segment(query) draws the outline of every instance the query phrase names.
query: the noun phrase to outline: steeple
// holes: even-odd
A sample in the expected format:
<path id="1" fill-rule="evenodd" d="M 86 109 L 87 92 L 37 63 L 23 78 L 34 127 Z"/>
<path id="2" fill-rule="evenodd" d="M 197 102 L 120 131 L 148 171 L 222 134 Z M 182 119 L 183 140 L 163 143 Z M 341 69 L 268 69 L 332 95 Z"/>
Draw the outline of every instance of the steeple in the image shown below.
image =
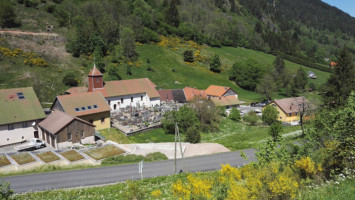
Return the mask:
<path id="1" fill-rule="evenodd" d="M 93 69 L 89 72 L 88 77 L 89 85 L 88 92 L 91 92 L 95 90 L 95 89 L 99 89 L 103 88 L 103 76 L 101 72 L 97 69 L 95 64 L 94 63 Z"/>

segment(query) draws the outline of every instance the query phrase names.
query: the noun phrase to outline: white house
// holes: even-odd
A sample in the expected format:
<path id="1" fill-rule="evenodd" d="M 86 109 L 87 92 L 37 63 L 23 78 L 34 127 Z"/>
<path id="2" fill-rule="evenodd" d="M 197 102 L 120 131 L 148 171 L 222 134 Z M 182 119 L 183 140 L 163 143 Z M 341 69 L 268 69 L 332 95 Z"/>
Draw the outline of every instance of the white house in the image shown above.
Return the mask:
<path id="1" fill-rule="evenodd" d="M 160 104 L 160 96 L 156 89 L 156 85 L 151 82 L 148 78 L 133 79 L 127 80 L 112 81 L 104 82 L 102 73 L 94 66 L 88 75 L 89 86 L 87 92 L 100 91 L 105 98 L 107 102 L 111 108 L 111 112 L 118 112 L 121 108 L 132 107 L 142 106 L 147 107 L 153 107 Z M 72 88 L 66 92 L 69 93 L 75 91 L 82 91 L 80 90 L 75 90 L 75 88 Z"/>
<path id="2" fill-rule="evenodd" d="M 32 87 L 28 87 L 26 88 L 4 89 L 0 89 L 0 146 L 21 142 L 29 139 L 34 137 L 38 138 L 37 123 L 46 117 L 40 103 Z"/>

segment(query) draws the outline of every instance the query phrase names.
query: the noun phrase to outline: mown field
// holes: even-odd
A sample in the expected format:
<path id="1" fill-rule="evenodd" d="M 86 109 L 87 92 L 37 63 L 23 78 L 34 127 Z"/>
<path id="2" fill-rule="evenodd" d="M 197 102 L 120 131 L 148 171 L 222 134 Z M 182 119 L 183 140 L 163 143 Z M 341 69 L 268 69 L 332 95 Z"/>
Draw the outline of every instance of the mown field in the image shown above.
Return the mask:
<path id="1" fill-rule="evenodd" d="M 206 143 L 216 143 L 221 144 L 233 151 L 257 147 L 262 141 L 269 137 L 268 130 L 269 127 L 260 125 L 256 126 L 250 126 L 242 122 L 236 122 L 226 118 L 220 123 L 220 131 L 212 133 L 201 133 L 201 142 Z M 155 129 L 132 136 L 128 137 L 121 132 L 116 129 L 111 128 L 111 129 L 102 130 L 101 134 L 106 137 L 106 140 L 111 140 L 121 144 L 136 143 L 149 143 L 170 142 L 174 142 L 174 134 L 166 134 L 162 128 Z M 289 133 L 300 130 L 300 126 L 283 126 L 283 130 L 281 134 Z M 180 135 L 183 142 L 184 140 L 185 134 Z"/>

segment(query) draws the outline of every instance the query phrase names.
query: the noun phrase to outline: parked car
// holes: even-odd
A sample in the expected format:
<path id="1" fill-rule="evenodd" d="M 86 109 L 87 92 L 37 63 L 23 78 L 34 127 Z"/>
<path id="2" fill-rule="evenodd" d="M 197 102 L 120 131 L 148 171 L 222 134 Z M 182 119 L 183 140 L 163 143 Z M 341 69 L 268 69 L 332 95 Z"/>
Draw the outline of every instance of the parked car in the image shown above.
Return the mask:
<path id="1" fill-rule="evenodd" d="M 259 109 L 255 109 L 254 112 L 255 112 L 257 116 L 262 116 L 262 111 Z"/>
<path id="2" fill-rule="evenodd" d="M 33 150 L 41 148 L 46 147 L 46 146 L 45 142 L 40 139 L 36 138 L 31 138 L 28 143 L 27 143 L 17 146 L 13 147 L 18 151 L 22 151 Z"/>

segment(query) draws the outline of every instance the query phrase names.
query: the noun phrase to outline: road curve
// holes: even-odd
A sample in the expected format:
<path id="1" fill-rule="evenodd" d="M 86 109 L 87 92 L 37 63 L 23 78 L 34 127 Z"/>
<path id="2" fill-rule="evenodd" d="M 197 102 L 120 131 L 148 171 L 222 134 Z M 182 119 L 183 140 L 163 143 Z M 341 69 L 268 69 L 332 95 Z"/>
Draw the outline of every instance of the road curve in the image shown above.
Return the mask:
<path id="1" fill-rule="evenodd" d="M 15 193 L 21 193 L 25 192 L 64 188 L 70 188 L 84 186 L 88 186 L 108 184 L 120 182 L 133 179 L 139 179 L 140 175 L 138 172 L 138 164 L 133 164 L 129 165 L 124 165 L 77 170 L 55 172 L 35 174 L 5 177 L 4 179 L 10 183 Z M 177 167 L 178 171 L 182 169 L 186 172 L 211 171 L 212 170 L 220 169 L 220 165 L 228 163 L 233 166 L 241 166 L 255 160 L 254 149 L 244 150 L 246 156 L 250 159 L 246 160 L 241 157 L 239 152 L 231 152 L 186 158 L 183 160 L 177 160 Z M 167 160 L 156 162 L 144 163 L 143 176 L 145 178 L 170 175 L 174 174 L 174 160 Z"/>

